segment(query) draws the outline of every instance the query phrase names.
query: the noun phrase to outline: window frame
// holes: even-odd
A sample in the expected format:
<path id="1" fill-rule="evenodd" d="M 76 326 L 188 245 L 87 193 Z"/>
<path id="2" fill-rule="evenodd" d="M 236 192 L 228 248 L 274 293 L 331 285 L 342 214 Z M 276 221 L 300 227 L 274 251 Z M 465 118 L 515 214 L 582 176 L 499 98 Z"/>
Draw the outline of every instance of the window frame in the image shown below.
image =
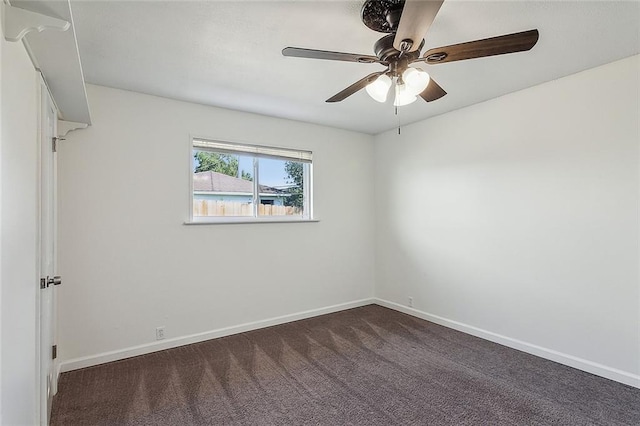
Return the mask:
<path id="1" fill-rule="evenodd" d="M 313 215 L 313 186 L 312 182 L 313 176 L 313 153 L 309 150 L 271 145 L 260 145 L 234 141 L 227 141 L 191 135 L 189 139 L 190 146 L 189 153 L 189 216 L 186 225 L 229 224 L 256 223 L 285 223 L 308 222 L 318 222 Z M 252 216 L 194 216 L 194 204 L 193 159 L 196 151 L 206 151 L 248 156 L 253 158 L 253 175 Z M 303 163 L 303 215 L 287 216 L 260 216 L 258 210 L 260 201 L 259 184 L 259 158 L 266 158 L 299 162 Z M 224 149 L 220 149 L 197 146 L 197 142 L 225 145 Z M 286 154 L 290 152 L 290 156 L 280 156 L 269 153 L 277 151 Z M 243 148 L 235 151 L 234 147 Z"/>

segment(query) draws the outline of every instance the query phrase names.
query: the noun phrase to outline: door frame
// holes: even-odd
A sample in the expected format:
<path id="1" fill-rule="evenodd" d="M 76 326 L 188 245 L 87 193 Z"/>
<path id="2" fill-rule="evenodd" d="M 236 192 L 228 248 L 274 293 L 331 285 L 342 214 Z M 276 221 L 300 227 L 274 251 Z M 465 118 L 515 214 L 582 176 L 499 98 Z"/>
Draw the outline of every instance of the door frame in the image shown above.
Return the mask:
<path id="1" fill-rule="evenodd" d="M 40 282 L 42 278 L 46 279 L 55 275 L 57 264 L 57 233 L 56 226 L 57 222 L 56 177 L 56 156 L 53 150 L 53 138 L 57 137 L 57 109 L 43 76 L 39 71 L 37 77 L 38 91 L 38 194 L 38 249 L 37 270 L 39 275 L 36 301 L 37 353 L 36 361 L 37 399 L 37 420 L 40 425 L 48 426 L 50 417 L 53 396 L 57 391 L 57 362 L 52 357 L 52 347 L 55 343 L 56 335 L 55 286 L 48 286 L 42 289 Z M 48 247 L 50 267 L 44 267 L 45 241 L 49 241 Z M 46 184 L 45 170 L 49 170 L 50 183 Z M 48 212 L 49 226 L 42 226 Z M 48 366 L 48 373 L 43 373 L 43 366 Z M 45 202 L 50 203 L 49 208 L 45 207 Z M 45 166 L 45 161 L 50 161 L 49 165 Z M 50 197 L 47 202 L 44 197 Z M 45 348 L 43 342 L 48 342 Z M 48 374 L 45 380 L 43 375 Z"/>

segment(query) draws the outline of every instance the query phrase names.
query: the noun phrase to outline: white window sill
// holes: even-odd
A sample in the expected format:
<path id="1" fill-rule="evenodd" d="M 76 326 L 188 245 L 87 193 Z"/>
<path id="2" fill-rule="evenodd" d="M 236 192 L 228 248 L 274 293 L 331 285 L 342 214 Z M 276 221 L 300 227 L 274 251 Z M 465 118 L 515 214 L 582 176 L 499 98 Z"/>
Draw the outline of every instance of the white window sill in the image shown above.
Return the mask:
<path id="1" fill-rule="evenodd" d="M 245 218 L 235 219 L 228 218 L 226 219 L 221 219 L 206 221 L 187 221 L 182 224 L 190 226 L 193 225 L 217 225 L 250 224 L 284 223 L 316 223 L 321 220 L 315 219 L 265 219 Z"/>

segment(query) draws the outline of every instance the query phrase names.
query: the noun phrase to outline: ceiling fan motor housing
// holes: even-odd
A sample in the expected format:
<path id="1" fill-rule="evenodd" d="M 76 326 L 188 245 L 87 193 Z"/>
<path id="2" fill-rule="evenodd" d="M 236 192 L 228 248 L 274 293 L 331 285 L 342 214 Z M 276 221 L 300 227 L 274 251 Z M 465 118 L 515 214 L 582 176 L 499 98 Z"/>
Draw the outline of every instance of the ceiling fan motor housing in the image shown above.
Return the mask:
<path id="1" fill-rule="evenodd" d="M 393 44 L 395 36 L 395 34 L 388 34 L 377 41 L 374 45 L 374 50 L 375 54 L 382 62 L 391 63 L 396 62 L 401 53 L 401 52 L 394 48 Z M 401 56 L 411 62 L 420 56 L 420 51 L 424 44 L 424 40 L 422 40 L 418 49 L 418 50 L 411 52 L 406 52 Z"/>

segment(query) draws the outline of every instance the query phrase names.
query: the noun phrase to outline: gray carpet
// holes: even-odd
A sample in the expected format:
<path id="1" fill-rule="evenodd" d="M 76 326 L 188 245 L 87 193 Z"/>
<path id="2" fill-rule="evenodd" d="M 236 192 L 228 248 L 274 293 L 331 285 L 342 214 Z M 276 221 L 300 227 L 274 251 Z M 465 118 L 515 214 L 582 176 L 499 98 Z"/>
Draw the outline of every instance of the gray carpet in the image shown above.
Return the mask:
<path id="1" fill-rule="evenodd" d="M 62 374 L 52 412 L 52 425 L 403 425 L 640 425 L 640 390 L 464 334 L 375 305 L 364 307 L 168 350 Z"/>

